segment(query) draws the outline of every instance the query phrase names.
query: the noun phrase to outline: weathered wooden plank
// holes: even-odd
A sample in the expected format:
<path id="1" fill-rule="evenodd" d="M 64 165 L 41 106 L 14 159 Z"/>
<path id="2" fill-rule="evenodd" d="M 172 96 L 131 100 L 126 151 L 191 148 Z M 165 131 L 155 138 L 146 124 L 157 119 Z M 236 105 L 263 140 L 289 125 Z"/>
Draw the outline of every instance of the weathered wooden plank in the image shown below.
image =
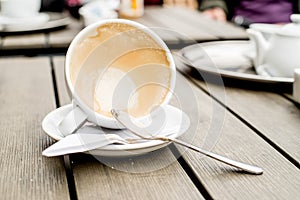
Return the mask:
<path id="1" fill-rule="evenodd" d="M 84 28 L 83 21 L 81 20 L 70 19 L 71 21 L 68 26 L 64 29 L 49 33 L 49 46 L 53 48 L 67 48 L 77 33 Z"/>
<path id="2" fill-rule="evenodd" d="M 259 176 L 238 173 L 232 168 L 212 160 L 208 158 L 204 158 L 198 154 L 189 150 L 182 156 L 191 167 L 211 196 L 215 199 L 296 199 L 300 194 L 300 170 L 245 124 L 229 112 L 222 106 L 214 101 L 192 83 L 199 106 L 198 108 L 190 108 L 191 112 L 195 112 L 199 109 L 200 113 L 199 119 L 191 118 L 193 127 L 198 126 L 193 137 L 189 137 L 191 142 L 199 146 L 203 146 L 216 152 L 232 158 L 257 165 L 265 169 L 264 174 Z M 225 104 L 231 108 L 235 108 L 238 114 L 243 113 L 245 109 L 251 110 L 250 105 L 264 105 L 263 101 L 256 102 L 256 95 L 260 96 L 259 92 L 253 92 L 253 96 L 237 89 L 232 89 L 232 93 L 237 95 L 231 97 L 226 88 L 226 98 L 230 103 Z M 260 117 L 251 112 L 246 113 L 240 116 L 247 120 L 250 116 L 263 124 L 262 128 L 266 131 L 274 131 L 270 124 L 264 124 L 269 120 L 266 118 L 275 118 L 280 114 L 290 112 L 283 109 L 277 110 L 278 114 L 265 112 L 267 109 L 260 110 Z M 278 97 L 273 96 L 274 100 L 265 97 L 264 101 L 268 99 L 267 103 L 276 105 L 278 101 Z M 289 142 L 288 134 L 281 138 Z M 294 116 L 289 119 L 295 121 L 298 116 Z M 293 147 L 294 151 L 298 151 L 298 147 Z M 292 123 L 295 128 L 299 126 Z M 178 147 L 182 152 L 183 148 Z M 214 91 L 214 87 L 209 89 Z M 284 127 L 289 127 L 287 123 Z M 216 129 L 219 125 L 220 130 Z M 215 120 L 212 116 L 216 116 Z M 187 135 L 192 134 L 188 132 Z"/>
<path id="3" fill-rule="evenodd" d="M 299 135 L 300 125 L 299 121 L 300 117 L 300 111 L 292 102 L 278 94 L 261 91 L 245 90 L 236 88 L 226 87 L 226 102 L 223 102 L 234 112 L 250 124 L 267 138 L 275 145 L 281 149 L 298 163 L 300 167 L 300 154 L 299 150 L 300 139 Z M 215 95 L 219 98 L 221 89 L 212 84 L 208 85 L 216 91 Z M 201 86 L 205 87 L 202 82 L 194 79 Z"/>
<path id="4" fill-rule="evenodd" d="M 11 50 L 11 49 L 15 50 L 20 49 L 24 49 L 41 48 L 45 48 L 46 43 L 46 39 L 45 34 L 41 33 L 36 33 L 38 34 L 19 35 L 9 36 L 4 37 L 2 42 L 3 44 L 1 49 L 7 49 Z"/>
<path id="5" fill-rule="evenodd" d="M 63 163 L 60 158 L 47 158 L 42 156 L 42 151 L 53 142 L 42 130 L 41 123 L 46 114 L 55 108 L 55 103 L 51 75 L 49 58 L 1 58 L 0 61 L 0 119 L 0 132 L 1 138 L 0 142 L 1 146 L 0 153 L 0 187 L 1 199 L 68 199 L 69 197 L 67 182 Z"/>
<path id="6" fill-rule="evenodd" d="M 141 199 L 145 198 L 156 199 L 160 198 L 167 199 L 202 199 L 201 195 L 188 176 L 167 147 L 161 151 L 156 152 L 145 157 L 129 158 L 121 160 L 110 160 L 110 166 L 106 166 L 94 159 L 85 162 L 84 158 L 88 155 L 75 155 L 73 170 L 78 199 L 94 198 L 105 199 Z M 64 57 L 55 57 L 54 61 L 56 73 L 56 77 L 58 77 L 58 87 L 60 99 L 62 104 L 70 102 L 67 94 L 66 96 L 66 89 L 63 78 L 60 74 L 63 73 L 63 69 Z M 163 166 L 166 162 L 170 164 L 169 166 Z M 155 169 L 158 171 L 153 171 Z"/>
<path id="7" fill-rule="evenodd" d="M 205 16 L 200 12 L 195 10 L 195 11 L 189 9 L 176 7 L 167 7 L 163 8 L 165 9 L 164 13 L 166 14 L 165 18 L 168 19 L 172 18 L 175 21 L 180 21 L 184 22 L 189 21 L 189 26 L 192 27 L 194 28 L 188 31 L 193 31 L 193 32 L 197 37 L 197 35 L 201 30 L 206 32 L 206 34 L 214 35 L 214 36 L 219 38 L 222 39 L 248 39 L 247 33 L 246 32 L 244 28 L 237 26 L 236 26 L 231 23 L 226 23 L 220 22 L 210 19 Z M 203 39 L 201 38 L 194 38 L 198 41 L 200 41 Z M 190 26 L 190 24 L 193 24 L 193 26 Z"/>
<path id="8" fill-rule="evenodd" d="M 187 175 L 176 160 L 174 156 L 167 147 L 141 157 L 125 158 L 112 160 L 106 165 L 94 159 L 87 162 L 79 158 L 75 162 L 73 171 L 76 184 L 78 199 L 87 199 L 85 197 L 103 199 L 203 199 L 203 198 Z"/>
<path id="9" fill-rule="evenodd" d="M 176 16 L 181 10 L 185 11 L 185 8 L 178 8 L 178 10 L 174 7 L 150 7 L 146 9 L 145 8 L 145 13 L 151 17 L 153 21 L 159 22 L 159 25 L 164 28 L 167 29 L 179 38 L 184 41 L 185 40 L 190 41 L 188 40 L 196 41 L 217 40 L 218 40 L 218 37 L 206 31 L 205 29 L 193 26 L 192 27 L 190 23 L 187 23 L 191 18 L 187 20 L 185 19 L 179 18 Z M 200 21 L 201 21 L 202 15 L 198 15 Z M 187 9 L 191 12 L 195 12 L 193 10 Z M 176 10 L 176 12 L 173 11 Z"/>
<path id="10" fill-rule="evenodd" d="M 152 19 L 146 11 L 142 18 L 138 18 L 133 20 L 137 22 L 138 22 L 148 27 L 160 36 L 165 42 L 170 43 L 177 43 L 181 42 L 178 40 L 181 39 L 176 36 L 178 35 L 173 33 L 173 32 L 161 27 L 160 24 Z"/>

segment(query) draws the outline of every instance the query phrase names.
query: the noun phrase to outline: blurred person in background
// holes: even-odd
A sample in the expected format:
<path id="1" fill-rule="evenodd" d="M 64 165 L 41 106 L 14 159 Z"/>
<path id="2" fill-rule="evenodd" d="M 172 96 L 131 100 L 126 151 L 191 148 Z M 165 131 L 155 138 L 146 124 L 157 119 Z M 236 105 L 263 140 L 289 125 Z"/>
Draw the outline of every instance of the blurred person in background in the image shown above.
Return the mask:
<path id="1" fill-rule="evenodd" d="M 162 5 L 163 4 L 163 0 L 144 0 L 144 4 L 147 5 Z"/>
<path id="2" fill-rule="evenodd" d="M 247 28 L 252 23 L 268 23 L 277 24 L 286 23 L 290 22 L 290 15 L 294 13 L 299 13 L 300 0 L 198 0 L 199 6 L 199 10 L 209 17 L 216 20 L 223 21 L 229 20 L 237 24 Z"/>

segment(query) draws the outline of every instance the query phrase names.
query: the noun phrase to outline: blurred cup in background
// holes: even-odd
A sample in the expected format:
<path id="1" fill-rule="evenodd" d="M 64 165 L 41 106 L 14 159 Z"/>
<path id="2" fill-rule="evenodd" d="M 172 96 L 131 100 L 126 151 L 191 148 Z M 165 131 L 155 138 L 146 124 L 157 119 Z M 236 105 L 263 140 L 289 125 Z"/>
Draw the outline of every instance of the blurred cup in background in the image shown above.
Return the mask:
<path id="1" fill-rule="evenodd" d="M 144 13 L 144 0 L 121 0 L 120 2 L 119 13 L 121 18 L 137 18 L 141 17 Z"/>

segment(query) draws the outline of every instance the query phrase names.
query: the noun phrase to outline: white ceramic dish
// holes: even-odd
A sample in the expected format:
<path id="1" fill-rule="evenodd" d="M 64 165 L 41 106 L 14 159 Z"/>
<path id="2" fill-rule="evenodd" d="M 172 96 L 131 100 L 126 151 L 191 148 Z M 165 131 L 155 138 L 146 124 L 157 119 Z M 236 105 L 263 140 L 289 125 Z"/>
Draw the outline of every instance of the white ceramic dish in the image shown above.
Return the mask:
<path id="1" fill-rule="evenodd" d="M 127 144 L 123 145 L 113 144 L 102 147 L 85 153 L 100 156 L 117 157 L 139 155 L 147 153 L 161 148 L 167 146 L 169 142 L 154 140 L 152 141 L 147 141 L 139 143 L 133 144 Z M 161 130 L 161 135 L 167 135 L 172 138 L 176 138 L 180 136 L 188 129 L 190 125 L 190 121 L 188 116 L 178 108 L 168 105 L 163 107 L 165 111 L 166 115 L 166 123 L 163 130 Z M 71 104 L 61 107 L 49 113 L 44 119 L 42 123 L 42 127 L 46 134 L 55 140 L 59 140 L 63 138 L 63 137 L 58 128 L 58 123 L 62 120 L 66 113 L 70 112 L 72 108 Z M 118 134 L 118 135 L 124 138 L 138 138 L 126 130 L 122 130 L 104 129 L 108 133 Z M 170 132 L 174 132 L 174 134 L 169 135 Z"/>
<path id="2" fill-rule="evenodd" d="M 250 28 L 261 32 L 266 39 L 270 39 L 271 35 L 275 33 L 281 29 L 283 25 L 279 24 L 275 24 L 259 23 L 254 23 L 249 26 Z"/>
<path id="3" fill-rule="evenodd" d="M 45 23 L 49 20 L 49 15 L 46 13 L 40 13 L 35 16 L 30 17 L 18 18 L 13 18 L 1 15 L 0 16 L 0 24 L 1 24 L 3 28 L 13 31 L 15 30 L 28 29 L 34 28 L 40 26 Z"/>
<path id="4" fill-rule="evenodd" d="M 240 40 L 235 40 L 233 41 L 225 41 L 209 42 L 192 45 L 184 48 L 178 52 L 180 59 L 186 66 L 191 67 L 200 71 L 206 72 L 212 74 L 220 75 L 223 77 L 232 78 L 238 80 L 244 80 L 252 82 L 264 83 L 287 84 L 291 86 L 294 80 L 293 78 L 277 77 L 273 77 L 269 76 L 262 68 L 259 75 L 254 69 L 253 64 L 253 59 L 255 56 L 255 52 L 253 44 L 249 41 Z"/>
<path id="5" fill-rule="evenodd" d="M 267 39 L 260 30 L 252 29 L 254 28 L 247 29 L 248 37 L 249 35 L 251 42 L 252 40 L 256 47 L 256 56 L 254 60 L 254 64 L 255 68 L 262 68 L 266 71 L 272 76 L 276 77 L 277 76 L 291 78 L 294 76 L 294 70 L 299 68 L 300 37 L 299 32 L 300 14 L 291 14 L 290 18 L 292 22 L 284 25 L 272 34 L 271 33 L 270 39 Z"/>
<path id="6" fill-rule="evenodd" d="M 30 19 L 22 19 L 23 23 L 24 24 L 21 24 L 13 19 L 10 19 L 10 21 L 6 21 L 8 17 L 4 17 L 0 15 L 0 34 L 20 34 L 24 33 L 41 31 L 54 29 L 67 26 L 70 22 L 70 18 L 67 16 L 63 14 L 59 13 L 54 13 L 48 12 L 50 13 L 41 13 L 39 14 L 37 19 L 33 19 L 33 20 L 34 21 L 30 22 L 31 17 Z"/>
<path id="7" fill-rule="evenodd" d="M 211 68 L 216 67 L 219 69 L 230 69 L 234 67 L 241 67 L 248 68 L 252 66 L 251 60 L 255 56 L 252 45 L 247 41 L 223 41 L 221 42 L 210 42 L 197 44 L 184 48 L 182 52 L 185 58 L 192 62 L 196 65 L 204 65 Z"/>

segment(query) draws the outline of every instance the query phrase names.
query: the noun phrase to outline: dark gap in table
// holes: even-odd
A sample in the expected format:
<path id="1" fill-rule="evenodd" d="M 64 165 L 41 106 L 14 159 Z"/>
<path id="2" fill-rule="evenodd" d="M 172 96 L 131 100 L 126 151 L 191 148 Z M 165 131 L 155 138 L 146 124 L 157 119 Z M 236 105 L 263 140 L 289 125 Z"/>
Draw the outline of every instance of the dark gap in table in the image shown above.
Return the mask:
<path id="1" fill-rule="evenodd" d="M 181 166 L 188 175 L 192 181 L 204 198 L 208 200 L 212 200 L 213 199 L 212 197 L 201 182 L 198 178 L 197 176 L 186 161 L 184 159 L 181 155 L 177 148 L 176 148 L 174 144 L 170 144 L 169 147 L 171 151 L 177 159 L 177 160 Z"/>

